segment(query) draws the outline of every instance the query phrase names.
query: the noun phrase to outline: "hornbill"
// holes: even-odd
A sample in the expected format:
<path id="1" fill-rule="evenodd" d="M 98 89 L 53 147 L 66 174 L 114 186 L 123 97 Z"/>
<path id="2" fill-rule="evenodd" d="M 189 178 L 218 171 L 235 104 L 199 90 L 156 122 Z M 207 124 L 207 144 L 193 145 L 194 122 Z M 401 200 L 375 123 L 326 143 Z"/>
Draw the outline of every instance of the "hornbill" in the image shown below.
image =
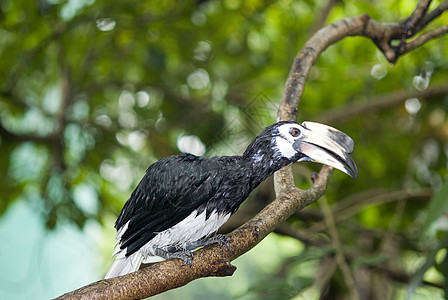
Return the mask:
<path id="1" fill-rule="evenodd" d="M 349 136 L 329 126 L 312 122 L 299 123 L 284 121 L 269 126 L 253 140 L 241 156 L 229 156 L 205 158 L 189 154 L 171 156 L 160 160 L 150 165 L 145 174 L 125 204 L 115 224 L 117 230 L 115 250 L 116 259 L 104 278 L 116 277 L 138 270 L 141 264 L 175 258 L 183 259 L 184 264 L 192 265 L 192 251 L 199 247 L 216 243 L 229 249 L 229 239 L 224 235 L 215 233 L 239 207 L 253 189 L 277 170 L 294 162 L 313 161 L 329 165 L 355 178 L 357 177 L 357 167 L 349 155 L 353 151 L 354 143 Z"/>

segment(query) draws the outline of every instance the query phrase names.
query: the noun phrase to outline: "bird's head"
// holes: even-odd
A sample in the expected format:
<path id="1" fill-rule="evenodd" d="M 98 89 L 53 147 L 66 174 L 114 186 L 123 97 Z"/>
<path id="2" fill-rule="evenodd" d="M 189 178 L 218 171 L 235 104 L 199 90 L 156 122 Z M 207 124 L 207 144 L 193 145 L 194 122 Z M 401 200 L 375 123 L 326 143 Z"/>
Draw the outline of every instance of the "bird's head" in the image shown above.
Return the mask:
<path id="1" fill-rule="evenodd" d="M 291 164 L 292 162 L 311 161 L 325 164 L 340 170 L 352 177 L 356 178 L 358 174 L 356 165 L 349 155 L 353 151 L 354 143 L 349 136 L 342 132 L 329 126 L 312 122 L 304 122 L 301 124 L 294 122 L 279 122 L 268 127 L 257 137 L 253 143 L 258 149 L 253 156 L 255 160 L 262 157 L 263 153 L 261 145 L 256 146 L 256 144 L 266 142 L 270 143 L 270 149 L 274 151 L 273 155 L 275 159 L 288 160 Z M 249 146 L 248 150 L 252 147 Z"/>

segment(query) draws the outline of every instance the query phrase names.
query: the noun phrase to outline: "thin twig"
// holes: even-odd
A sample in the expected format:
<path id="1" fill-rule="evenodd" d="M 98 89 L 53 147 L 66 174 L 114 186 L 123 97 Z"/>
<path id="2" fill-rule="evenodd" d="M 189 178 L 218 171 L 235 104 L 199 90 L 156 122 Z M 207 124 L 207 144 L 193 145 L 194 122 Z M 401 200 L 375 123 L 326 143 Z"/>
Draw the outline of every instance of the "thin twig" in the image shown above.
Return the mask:
<path id="1" fill-rule="evenodd" d="M 311 30 L 311 34 L 313 34 L 323 26 L 323 25 L 326 21 L 332 9 L 336 4 L 339 1 L 337 0 L 328 0 L 327 4 L 325 6 L 320 13 L 318 18 L 317 20 L 314 24 Z"/>
<path id="2" fill-rule="evenodd" d="M 350 205 L 343 200 L 340 205 L 345 208 L 337 208 L 333 209 L 334 219 L 335 223 L 338 223 L 358 213 L 362 210 L 370 206 L 380 205 L 400 200 L 401 199 L 428 199 L 434 194 L 433 190 L 429 189 L 423 189 L 425 190 L 411 191 L 406 191 L 400 190 L 387 192 L 370 197 L 365 198 L 361 196 L 362 197 L 350 197 Z M 307 229 L 307 234 L 316 234 L 326 229 L 327 225 L 323 221 L 314 225 Z"/>
<path id="3" fill-rule="evenodd" d="M 428 99 L 432 99 L 441 96 L 448 95 L 448 85 L 445 84 L 440 86 L 430 87 L 428 89 L 421 91 L 416 90 L 412 91 L 398 91 L 387 94 L 376 96 L 363 103 L 356 102 L 354 103 L 350 103 L 342 107 L 331 110 L 315 117 L 313 119 L 319 122 L 333 124 L 341 122 L 346 122 L 355 117 L 374 112 L 375 111 L 386 109 L 399 105 L 411 98 Z"/>
<path id="4" fill-rule="evenodd" d="M 336 260 L 332 257 L 326 257 L 319 265 L 315 274 L 312 288 L 313 288 L 318 291 L 319 291 L 321 298 L 324 293 L 326 288 L 327 288 L 330 281 L 334 274 L 337 269 L 337 264 Z M 310 299 L 305 296 L 304 299 Z"/>
<path id="5" fill-rule="evenodd" d="M 303 228 L 298 229 L 294 227 L 287 224 L 281 224 L 274 232 L 278 234 L 290 237 L 302 242 L 303 243 L 309 246 L 322 246 L 327 244 L 328 240 L 320 236 L 313 235 L 309 235 L 306 230 L 301 229 Z"/>
<path id="6" fill-rule="evenodd" d="M 427 43 L 429 41 L 442 36 L 448 33 L 448 25 L 444 25 L 440 27 L 428 32 L 424 33 L 405 45 L 405 48 L 403 53 L 411 51 L 418 47 L 422 46 L 422 45 Z"/>
<path id="7" fill-rule="evenodd" d="M 426 15 L 422 21 L 420 23 L 416 31 L 420 31 L 425 28 L 428 24 L 438 17 L 447 10 L 448 10 L 448 1 L 444 1 L 436 8 Z"/>
<path id="8" fill-rule="evenodd" d="M 418 27 L 421 22 L 424 18 L 431 2 L 431 0 L 420 0 L 412 14 L 408 17 L 404 23 L 403 33 L 405 34 L 404 39 L 413 35 L 415 31 Z"/>
<path id="9" fill-rule="evenodd" d="M 335 247 L 336 251 L 335 258 L 338 265 L 344 277 L 345 281 L 350 293 L 350 299 L 359 300 L 360 296 L 358 293 L 355 280 L 346 260 L 344 253 L 342 249 L 342 245 L 337 231 L 335 222 L 333 214 L 330 207 L 327 202 L 326 197 L 323 197 L 320 202 L 320 206 L 322 210 L 324 216 L 324 220 L 328 228 L 329 234 L 331 238 L 331 244 Z"/>

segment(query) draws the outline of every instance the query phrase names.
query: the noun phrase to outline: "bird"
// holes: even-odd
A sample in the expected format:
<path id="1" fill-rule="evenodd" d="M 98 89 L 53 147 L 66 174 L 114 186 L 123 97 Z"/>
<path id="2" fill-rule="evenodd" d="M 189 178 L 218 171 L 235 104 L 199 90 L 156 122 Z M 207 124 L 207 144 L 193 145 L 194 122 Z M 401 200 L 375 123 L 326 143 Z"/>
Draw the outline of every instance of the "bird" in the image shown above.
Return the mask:
<path id="1" fill-rule="evenodd" d="M 354 147 L 354 141 L 346 134 L 332 127 L 318 123 L 306 121 L 300 124 L 292 121 L 281 121 L 267 127 L 250 143 L 242 155 L 205 158 L 186 153 L 167 157 L 155 162 L 147 168 L 146 172 L 124 205 L 115 223 L 116 232 L 115 260 L 106 275 L 106 279 L 137 271 L 142 263 L 150 263 L 170 259 L 181 259 L 184 265 L 192 265 L 194 249 L 215 243 L 221 247 L 225 246 L 229 251 L 230 242 L 226 235 L 215 234 L 249 195 L 252 190 L 268 177 L 281 168 L 296 162 L 313 161 L 334 167 L 354 178 L 358 176 L 357 166 L 350 156 Z"/>

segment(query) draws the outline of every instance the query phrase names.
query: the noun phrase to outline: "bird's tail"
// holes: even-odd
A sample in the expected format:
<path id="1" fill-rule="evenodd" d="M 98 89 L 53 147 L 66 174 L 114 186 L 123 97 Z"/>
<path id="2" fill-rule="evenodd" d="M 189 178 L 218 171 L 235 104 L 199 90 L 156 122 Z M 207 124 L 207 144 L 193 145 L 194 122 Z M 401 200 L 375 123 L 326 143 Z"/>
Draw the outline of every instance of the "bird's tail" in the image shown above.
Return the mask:
<path id="1" fill-rule="evenodd" d="M 138 251 L 127 257 L 124 255 L 117 255 L 116 259 L 105 276 L 105 280 L 106 279 L 123 275 L 133 272 L 138 270 L 143 260 L 143 256 Z"/>
<path id="2" fill-rule="evenodd" d="M 121 252 L 117 254 L 114 262 L 106 274 L 105 279 L 111 278 L 124 275 L 139 270 L 142 263 L 148 264 L 158 262 L 165 260 L 164 258 L 158 256 L 154 256 L 148 255 L 146 258 L 138 251 L 127 257 Z"/>

